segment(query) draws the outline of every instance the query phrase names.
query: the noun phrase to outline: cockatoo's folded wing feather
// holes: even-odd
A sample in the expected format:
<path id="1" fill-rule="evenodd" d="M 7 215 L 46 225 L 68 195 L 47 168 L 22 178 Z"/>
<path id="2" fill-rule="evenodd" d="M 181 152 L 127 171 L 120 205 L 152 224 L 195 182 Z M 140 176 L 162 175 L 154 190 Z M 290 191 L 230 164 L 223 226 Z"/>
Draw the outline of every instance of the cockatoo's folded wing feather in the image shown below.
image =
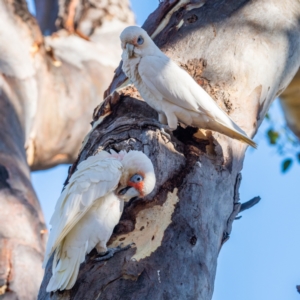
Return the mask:
<path id="1" fill-rule="evenodd" d="M 53 252 L 62 241 L 68 233 L 74 226 L 85 214 L 89 210 L 96 200 L 115 190 L 120 180 L 122 172 L 122 165 L 120 161 L 106 152 L 101 152 L 99 154 L 90 157 L 78 165 L 78 169 L 72 176 L 57 202 L 54 213 L 51 219 L 50 223 L 52 226 L 50 233 L 45 256 L 44 267 Z M 105 153 L 108 155 L 103 155 Z"/>
<path id="2" fill-rule="evenodd" d="M 228 117 L 218 106 L 206 91 L 196 83 L 194 79 L 174 62 L 163 54 L 160 56 L 146 56 L 141 59 L 138 70 L 143 82 L 152 93 L 157 96 L 158 99 L 163 99 L 185 109 L 205 114 L 220 121 Z"/>
<path id="3" fill-rule="evenodd" d="M 179 107 L 205 115 L 211 120 L 210 125 L 211 129 L 216 130 L 227 135 L 243 141 L 256 148 L 256 145 L 238 125 L 234 123 L 228 115 L 223 111 L 203 88 L 196 83 L 192 77 L 175 63 L 162 53 L 160 55 L 143 57 L 140 62 L 138 68 L 139 74 L 143 83 L 156 98 L 158 100 L 163 101 L 167 101 Z"/>

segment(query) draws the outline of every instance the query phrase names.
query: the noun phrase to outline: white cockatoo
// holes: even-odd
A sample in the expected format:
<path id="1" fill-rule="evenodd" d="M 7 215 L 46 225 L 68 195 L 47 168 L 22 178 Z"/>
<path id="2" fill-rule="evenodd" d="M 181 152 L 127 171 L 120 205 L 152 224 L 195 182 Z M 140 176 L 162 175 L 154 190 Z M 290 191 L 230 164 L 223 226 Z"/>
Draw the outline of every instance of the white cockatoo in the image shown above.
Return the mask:
<path id="1" fill-rule="evenodd" d="M 241 128 L 232 121 L 229 117 L 216 103 L 202 87 L 197 84 L 191 76 L 168 57 L 157 47 L 146 31 L 139 27 L 135 26 L 129 26 L 123 30 L 120 36 L 123 51 L 122 56 L 123 64 L 122 69 L 126 75 L 138 90 L 141 95 L 148 104 L 159 113 L 159 119 L 162 124 L 167 124 L 170 130 L 176 130 L 178 121 L 186 125 L 217 131 L 230 137 L 244 142 L 256 148 L 255 142 L 251 140 Z"/>
<path id="2" fill-rule="evenodd" d="M 118 153 L 102 151 L 80 163 L 75 173 L 73 174 L 58 200 L 50 222 L 52 226 L 47 245 L 43 267 L 45 267 L 53 252 L 55 252 L 52 268 L 52 275 L 46 290 L 51 291 L 70 289 L 74 286 L 78 275 L 80 264 L 85 261 L 85 256 L 94 248 L 102 255 L 108 252 L 106 245 L 112 234 L 114 228 L 119 221 L 123 210 L 124 201 L 128 201 L 135 197 L 142 197 L 150 193 L 155 186 L 156 178 L 151 160 L 143 153 L 139 151 L 122 151 Z"/>

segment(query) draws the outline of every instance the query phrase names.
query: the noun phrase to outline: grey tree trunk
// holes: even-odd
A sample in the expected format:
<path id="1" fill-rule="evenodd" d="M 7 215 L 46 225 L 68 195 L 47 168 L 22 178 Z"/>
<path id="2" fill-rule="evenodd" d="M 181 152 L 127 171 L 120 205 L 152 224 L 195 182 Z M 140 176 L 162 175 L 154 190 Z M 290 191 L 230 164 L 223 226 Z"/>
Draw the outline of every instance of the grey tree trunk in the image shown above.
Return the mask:
<path id="1" fill-rule="evenodd" d="M 178 127 L 170 141 L 161 135 L 156 113 L 139 99 L 137 91 L 131 86 L 120 91 L 120 97 L 113 91 L 126 79 L 119 66 L 106 95 L 106 101 L 94 113 L 94 127 L 87 139 L 78 159 L 72 166 L 69 176 L 75 171 L 78 163 L 102 149 L 136 149 L 144 151 L 154 163 L 157 179 L 156 189 L 147 199 L 131 202 L 127 206 L 110 242 L 110 246 L 134 242 L 136 247 L 120 253 L 105 263 L 93 262 L 94 252 L 88 256 L 86 262 L 82 264 L 77 282 L 72 290 L 48 294 L 44 291 L 51 275 L 51 261 L 48 263 L 38 299 L 200 299 L 207 300 L 212 298 L 218 254 L 223 244 L 229 237 L 233 220 L 240 210 L 238 190 L 241 178 L 240 174 L 246 149 L 245 145 L 217 133 Z M 300 2 L 296 0 L 240 0 L 174 1 L 168 0 L 162 2 L 156 11 L 147 20 L 144 27 L 163 51 L 191 74 L 194 78 L 250 137 L 254 135 L 275 97 L 285 89 L 299 68 L 300 50 Z"/>

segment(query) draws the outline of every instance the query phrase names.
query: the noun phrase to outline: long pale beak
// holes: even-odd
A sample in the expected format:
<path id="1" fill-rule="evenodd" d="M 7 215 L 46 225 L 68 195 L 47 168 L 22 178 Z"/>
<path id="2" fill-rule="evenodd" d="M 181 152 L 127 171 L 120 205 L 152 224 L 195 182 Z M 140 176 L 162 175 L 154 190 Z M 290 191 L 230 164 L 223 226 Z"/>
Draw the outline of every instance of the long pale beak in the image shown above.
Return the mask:
<path id="1" fill-rule="evenodd" d="M 134 45 L 133 45 L 129 43 L 126 44 L 126 48 L 128 55 L 128 57 L 131 58 L 134 56 Z"/>
<path id="2" fill-rule="evenodd" d="M 123 195 L 132 187 L 128 186 L 124 188 L 119 191 L 118 192 L 119 195 Z"/>

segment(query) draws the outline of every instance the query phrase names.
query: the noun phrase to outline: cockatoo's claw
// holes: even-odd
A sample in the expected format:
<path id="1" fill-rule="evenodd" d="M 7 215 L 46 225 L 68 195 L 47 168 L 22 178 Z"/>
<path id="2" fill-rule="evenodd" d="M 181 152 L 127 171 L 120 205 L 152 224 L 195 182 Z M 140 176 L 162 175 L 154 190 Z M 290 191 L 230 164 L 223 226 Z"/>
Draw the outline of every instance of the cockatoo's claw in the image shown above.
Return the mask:
<path id="1" fill-rule="evenodd" d="M 136 243 L 132 243 L 124 247 L 122 247 L 123 243 L 120 244 L 120 245 L 114 248 L 108 248 L 108 251 L 103 255 L 100 254 L 100 256 L 93 259 L 96 261 L 102 261 L 107 260 L 113 257 L 116 253 L 130 249 Z"/>
<path id="2" fill-rule="evenodd" d="M 169 132 L 170 128 L 166 125 L 162 125 L 161 129 L 159 130 L 161 130 L 161 134 L 167 138 L 167 139 L 171 141 L 171 137 L 170 134 L 165 131 L 166 130 L 168 130 Z"/>

